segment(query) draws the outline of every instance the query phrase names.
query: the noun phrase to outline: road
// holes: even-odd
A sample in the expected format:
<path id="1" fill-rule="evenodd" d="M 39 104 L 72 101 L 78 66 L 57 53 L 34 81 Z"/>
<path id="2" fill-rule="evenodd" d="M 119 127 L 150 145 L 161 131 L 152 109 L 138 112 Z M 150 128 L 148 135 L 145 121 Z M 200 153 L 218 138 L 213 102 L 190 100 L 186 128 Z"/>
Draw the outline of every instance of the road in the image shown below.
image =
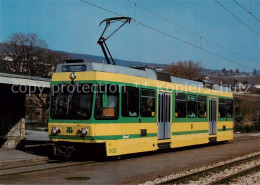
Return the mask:
<path id="1" fill-rule="evenodd" d="M 26 141 L 50 141 L 49 137 L 48 132 L 44 131 L 38 131 L 30 130 L 26 130 Z"/>
<path id="2" fill-rule="evenodd" d="M 259 135 L 253 137 L 248 140 L 235 140 L 227 144 L 207 145 L 170 150 L 166 150 L 165 152 L 151 152 L 140 157 L 136 156 L 117 161 L 102 162 L 98 162 L 67 167 L 33 172 L 22 173 L 14 175 L 0 176 L 0 183 L 4 184 L 7 183 L 16 184 L 14 183 L 27 184 L 39 183 L 50 184 L 81 184 L 79 183 L 88 184 L 119 184 L 145 182 L 147 180 L 154 179 L 160 176 L 164 176 L 174 172 L 176 172 L 195 167 L 198 167 L 233 157 L 247 154 L 251 152 L 260 151 L 260 138 Z"/>

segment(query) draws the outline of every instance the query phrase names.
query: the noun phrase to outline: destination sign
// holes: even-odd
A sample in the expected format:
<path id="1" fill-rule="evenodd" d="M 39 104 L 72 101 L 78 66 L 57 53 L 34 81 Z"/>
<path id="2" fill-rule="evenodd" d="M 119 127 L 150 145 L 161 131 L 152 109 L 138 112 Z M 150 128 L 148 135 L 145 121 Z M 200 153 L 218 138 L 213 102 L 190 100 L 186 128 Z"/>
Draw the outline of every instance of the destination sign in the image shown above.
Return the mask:
<path id="1" fill-rule="evenodd" d="M 62 66 L 62 72 L 73 72 L 86 71 L 86 65 L 66 65 Z"/>
<path id="2" fill-rule="evenodd" d="M 189 96 L 189 100 L 192 101 L 196 101 L 196 98 L 193 96 Z"/>

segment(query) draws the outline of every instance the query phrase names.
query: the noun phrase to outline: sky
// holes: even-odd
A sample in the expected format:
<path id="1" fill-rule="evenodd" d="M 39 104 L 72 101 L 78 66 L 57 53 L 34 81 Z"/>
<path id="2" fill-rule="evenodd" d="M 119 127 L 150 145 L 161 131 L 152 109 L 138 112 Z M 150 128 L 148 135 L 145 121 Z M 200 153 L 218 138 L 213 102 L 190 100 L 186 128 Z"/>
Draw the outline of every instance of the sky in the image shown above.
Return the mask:
<path id="1" fill-rule="evenodd" d="M 85 0 L 87 1 L 125 16 L 131 17 L 143 23 L 159 30 L 172 36 L 172 38 L 145 27 L 133 21 L 126 25 L 108 40 L 107 44 L 114 58 L 126 60 L 167 64 L 174 62 L 192 60 L 201 64 L 203 68 L 220 69 L 225 68 L 234 70 L 237 68 L 241 71 L 253 71 L 254 68 L 260 69 L 260 22 L 240 7 L 232 0 L 217 0 L 222 4 L 230 11 L 257 33 L 256 34 L 225 10 L 214 0 L 130 0 L 136 3 L 136 6 L 127 0 Z M 97 41 L 104 28 L 104 24 L 99 27 L 99 24 L 103 19 L 116 16 L 113 14 L 97 8 L 85 3 L 80 0 L 0 0 L 0 42 L 7 41 L 13 33 L 35 33 L 48 44 L 48 48 L 54 50 L 93 55 L 104 56 Z M 260 0 L 236 0 L 256 17 L 260 20 Z M 234 61 L 246 66 L 246 68 L 203 51 L 199 47 L 205 49 L 229 60 Z M 153 12 L 168 20 L 167 21 L 145 10 Z M 193 47 L 178 40 L 180 39 L 197 47 Z M 211 44 L 211 42 L 221 46 L 221 47 Z M 143 10 L 140 6 L 147 8 Z"/>

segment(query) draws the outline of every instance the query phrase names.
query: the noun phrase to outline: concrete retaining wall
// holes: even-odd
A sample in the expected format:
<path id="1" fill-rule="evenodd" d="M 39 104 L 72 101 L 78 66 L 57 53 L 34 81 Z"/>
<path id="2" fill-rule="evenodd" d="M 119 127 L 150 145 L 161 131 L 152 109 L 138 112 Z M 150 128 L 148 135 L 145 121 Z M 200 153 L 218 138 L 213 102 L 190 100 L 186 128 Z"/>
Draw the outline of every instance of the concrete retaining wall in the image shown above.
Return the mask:
<path id="1" fill-rule="evenodd" d="M 17 144 L 22 140 L 25 138 L 25 94 L 19 93 L 13 93 L 11 90 L 11 85 L 0 84 L 0 141 L 0 147 L 9 148 L 16 148 Z"/>
<path id="2" fill-rule="evenodd" d="M 18 123 L 16 123 L 12 129 L 8 132 L 6 136 L 5 135 L 6 140 L 2 147 L 3 148 L 16 148 L 17 146 L 20 142 L 22 140 L 25 138 L 25 119 L 23 118 L 19 120 Z"/>

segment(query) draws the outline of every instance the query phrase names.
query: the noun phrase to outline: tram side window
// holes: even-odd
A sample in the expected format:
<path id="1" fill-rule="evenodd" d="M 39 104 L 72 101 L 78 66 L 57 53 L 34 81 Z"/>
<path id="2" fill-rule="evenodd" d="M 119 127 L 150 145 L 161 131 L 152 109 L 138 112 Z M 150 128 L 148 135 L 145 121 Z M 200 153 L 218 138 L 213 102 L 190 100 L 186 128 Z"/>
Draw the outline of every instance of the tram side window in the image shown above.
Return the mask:
<path id="1" fill-rule="evenodd" d="M 219 101 L 219 118 L 225 118 L 226 116 L 226 99 L 220 98 Z"/>
<path id="2" fill-rule="evenodd" d="M 228 118 L 232 118 L 233 116 L 233 100 L 228 99 L 227 101 L 226 99 L 226 115 Z"/>
<path id="3" fill-rule="evenodd" d="M 155 92 L 154 90 L 146 89 L 141 89 L 141 116 L 144 117 L 154 117 L 155 115 Z"/>
<path id="4" fill-rule="evenodd" d="M 119 101 L 119 91 L 118 86 L 114 85 L 100 85 L 102 86 L 98 86 L 98 89 L 95 104 L 95 119 L 118 119 Z"/>
<path id="5" fill-rule="evenodd" d="M 187 107 L 187 117 L 192 118 L 196 118 L 197 116 L 197 109 L 196 96 L 190 96 L 192 95 L 188 96 Z"/>
<path id="6" fill-rule="evenodd" d="M 198 110 L 198 117 L 201 118 L 206 118 L 207 116 L 207 97 L 205 96 L 198 96 L 197 100 Z"/>
<path id="7" fill-rule="evenodd" d="M 125 117 L 137 117 L 139 114 L 139 89 L 134 87 L 128 87 L 124 86 L 123 88 L 122 86 L 122 116 Z"/>
<path id="8" fill-rule="evenodd" d="M 175 117 L 178 118 L 182 118 L 186 117 L 186 94 L 182 93 L 176 93 L 175 96 Z"/>

